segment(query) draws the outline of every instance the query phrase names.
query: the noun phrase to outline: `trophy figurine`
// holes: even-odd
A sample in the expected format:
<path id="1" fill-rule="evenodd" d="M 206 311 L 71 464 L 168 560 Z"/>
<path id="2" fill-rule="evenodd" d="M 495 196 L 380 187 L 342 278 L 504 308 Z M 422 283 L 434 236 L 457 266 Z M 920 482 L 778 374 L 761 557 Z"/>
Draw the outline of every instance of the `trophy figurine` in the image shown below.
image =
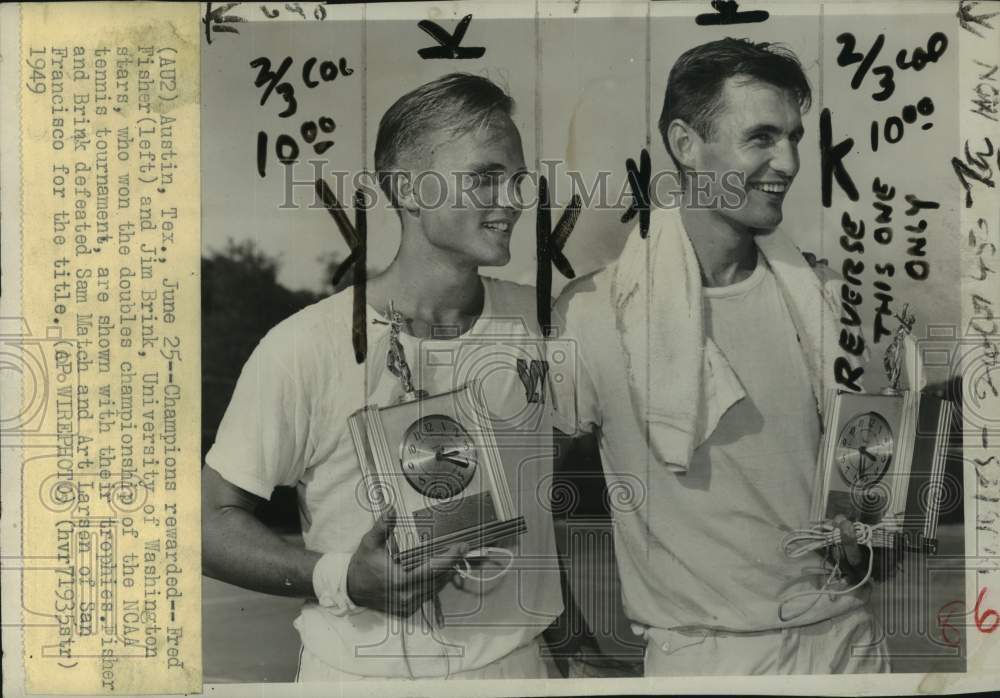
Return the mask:
<path id="1" fill-rule="evenodd" d="M 409 321 L 402 314 L 395 310 L 393 302 L 390 300 L 387 314 L 389 321 L 390 331 L 389 348 L 387 353 L 386 362 L 387 369 L 399 379 L 405 392 L 399 401 L 403 402 L 427 397 L 427 391 L 415 389 L 412 378 L 412 373 L 405 356 L 405 350 L 399 339 L 399 335 L 404 326 L 409 326 Z"/>
<path id="2" fill-rule="evenodd" d="M 892 342 L 884 354 L 883 363 L 888 380 L 888 385 L 882 392 L 886 395 L 900 395 L 899 382 L 904 359 L 905 348 L 904 343 L 905 337 L 911 333 L 915 319 L 913 315 L 908 313 L 908 305 L 907 303 L 899 314 L 894 315 L 895 319 L 899 321 L 900 327 L 896 330 Z"/>

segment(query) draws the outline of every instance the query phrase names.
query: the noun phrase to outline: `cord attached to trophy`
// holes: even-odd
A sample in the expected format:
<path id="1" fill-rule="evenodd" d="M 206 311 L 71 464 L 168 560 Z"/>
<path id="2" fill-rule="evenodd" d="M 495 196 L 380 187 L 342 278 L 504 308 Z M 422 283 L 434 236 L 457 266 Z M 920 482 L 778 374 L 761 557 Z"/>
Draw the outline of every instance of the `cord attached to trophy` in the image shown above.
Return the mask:
<path id="1" fill-rule="evenodd" d="M 828 391 L 824 405 L 824 432 L 818 456 L 817 471 L 810 516 L 814 526 L 789 532 L 782 541 L 783 553 L 792 558 L 840 544 L 840 530 L 827 523 L 839 514 L 851 521 L 859 545 L 868 548 L 868 569 L 863 579 L 851 587 L 835 590 L 829 589 L 840 575 L 839 562 L 819 590 L 792 595 L 779 605 L 779 618 L 786 622 L 809 610 L 816 602 L 794 616 L 785 617 L 783 610 L 786 603 L 798 597 L 848 594 L 871 580 L 874 548 L 896 548 L 934 554 L 937 548 L 937 528 L 941 502 L 945 496 L 943 477 L 953 413 L 952 402 L 932 394 L 921 394 L 919 384 L 900 387 L 904 364 L 910 358 L 919 374 L 918 356 L 907 357 L 907 340 L 916 320 L 906 304 L 894 318 L 900 323 L 882 359 L 888 384 L 880 393 L 857 393 L 835 390 Z"/>

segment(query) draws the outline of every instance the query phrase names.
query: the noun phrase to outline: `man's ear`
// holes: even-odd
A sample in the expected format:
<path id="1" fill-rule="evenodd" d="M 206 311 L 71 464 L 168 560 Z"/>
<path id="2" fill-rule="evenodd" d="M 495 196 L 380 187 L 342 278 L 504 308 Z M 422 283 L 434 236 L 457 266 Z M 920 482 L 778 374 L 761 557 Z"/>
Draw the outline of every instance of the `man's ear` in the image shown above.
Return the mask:
<path id="1" fill-rule="evenodd" d="M 667 130 L 667 137 L 671 152 L 680 165 L 687 170 L 695 170 L 698 151 L 703 141 L 697 132 L 688 124 L 683 119 L 677 118 L 670 123 Z"/>
<path id="2" fill-rule="evenodd" d="M 399 208 L 403 209 L 414 215 L 418 214 L 419 208 L 416 194 L 414 190 L 412 173 L 408 171 L 397 171 L 393 176 L 393 180 L 392 185 L 397 203 Z"/>

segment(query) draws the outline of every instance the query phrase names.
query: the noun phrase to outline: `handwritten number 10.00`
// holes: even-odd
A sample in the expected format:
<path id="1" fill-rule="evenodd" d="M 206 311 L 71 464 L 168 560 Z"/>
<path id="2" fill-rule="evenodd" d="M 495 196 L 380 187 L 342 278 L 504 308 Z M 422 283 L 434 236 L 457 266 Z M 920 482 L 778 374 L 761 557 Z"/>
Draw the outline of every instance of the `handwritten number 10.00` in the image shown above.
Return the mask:
<path id="1" fill-rule="evenodd" d="M 288 73 L 295 60 L 287 55 L 274 70 L 270 58 L 261 56 L 251 61 L 249 65 L 256 70 L 254 85 L 258 88 L 263 88 L 260 99 L 261 106 L 265 105 L 272 94 L 278 94 L 284 99 L 285 108 L 277 115 L 283 119 L 293 116 L 299 109 L 294 86 L 290 80 L 299 72 L 302 84 L 308 91 L 318 87 L 321 83 L 334 81 L 339 76 L 351 76 L 355 71 L 348 66 L 346 58 L 319 61 L 316 57 L 307 58 L 302 64 L 301 71 Z M 321 115 L 317 118 L 303 120 L 298 129 L 301 140 L 317 154 L 321 155 L 334 145 L 332 135 L 336 128 L 336 124 L 331 116 Z M 281 164 L 291 165 L 298 161 L 300 153 L 300 143 L 295 137 L 287 133 L 281 133 L 273 140 L 275 156 Z M 265 177 L 270 141 L 269 133 L 260 130 L 257 139 L 257 170 L 260 177 Z"/>
<path id="2" fill-rule="evenodd" d="M 299 129 L 302 139 L 307 145 L 311 145 L 314 152 L 318 155 L 325 153 L 335 142 L 331 139 L 318 140 L 320 134 L 331 134 L 335 131 L 336 125 L 333 119 L 324 115 L 316 121 L 308 120 L 302 123 Z M 275 154 L 279 162 L 285 165 L 291 165 L 297 162 L 300 154 L 300 146 L 296 139 L 288 134 L 282 133 L 277 136 L 274 146 Z M 257 170 L 260 177 L 266 177 L 269 138 L 267 133 L 261 129 L 258 133 L 257 146 Z"/>

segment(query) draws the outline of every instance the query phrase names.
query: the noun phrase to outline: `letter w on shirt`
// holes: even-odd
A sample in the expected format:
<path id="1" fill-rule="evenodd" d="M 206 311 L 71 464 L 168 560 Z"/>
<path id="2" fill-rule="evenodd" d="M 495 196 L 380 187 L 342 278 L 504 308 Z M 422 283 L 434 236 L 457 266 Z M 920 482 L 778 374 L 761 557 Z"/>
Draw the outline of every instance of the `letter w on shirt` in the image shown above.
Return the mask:
<path id="1" fill-rule="evenodd" d="M 523 359 L 517 359 L 516 363 L 519 377 L 525 389 L 527 403 L 544 403 L 544 391 L 543 386 L 548 370 L 548 362 L 543 360 L 533 360 L 529 362 Z"/>

